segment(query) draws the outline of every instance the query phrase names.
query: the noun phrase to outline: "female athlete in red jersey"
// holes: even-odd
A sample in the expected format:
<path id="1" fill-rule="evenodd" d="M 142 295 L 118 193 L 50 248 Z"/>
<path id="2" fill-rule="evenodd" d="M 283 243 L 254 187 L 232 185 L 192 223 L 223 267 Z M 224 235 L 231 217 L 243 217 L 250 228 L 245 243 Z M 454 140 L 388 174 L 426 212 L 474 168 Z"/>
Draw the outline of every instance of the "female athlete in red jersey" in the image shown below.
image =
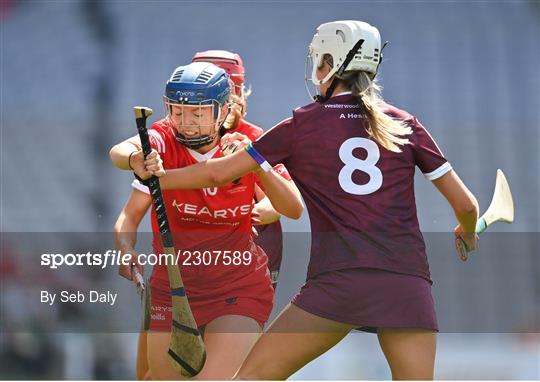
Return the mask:
<path id="1" fill-rule="evenodd" d="M 253 141 L 262 135 L 263 130 L 244 119 L 247 107 L 247 99 L 251 91 L 245 89 L 245 70 L 242 58 L 238 54 L 221 50 L 211 50 L 197 53 L 192 57 L 192 62 L 210 62 L 226 71 L 232 81 L 231 88 L 232 110 L 227 117 L 224 127 L 227 132 L 237 132 L 242 134 Z M 268 199 L 259 187 L 256 187 L 256 203 L 252 211 L 253 224 L 257 231 L 255 243 L 263 249 L 268 258 L 268 266 L 274 289 L 276 288 L 282 256 L 282 228 L 279 220 L 280 216 L 274 209 Z M 115 234 L 118 249 L 127 254 L 137 257 L 135 248 L 138 226 L 151 205 L 148 188 L 142 184 L 138 180 L 134 180 L 132 184 L 133 189 L 115 224 Z M 141 331 L 139 335 L 136 368 L 137 379 L 150 379 L 149 369 L 147 359 L 147 339 L 145 331 Z M 137 283 L 133 276 L 133 269 L 131 265 L 121 265 L 119 269 L 120 275 Z M 275 169 L 287 179 L 290 179 L 284 166 L 279 164 Z M 142 265 L 137 265 L 137 271 L 143 275 L 143 269 Z"/>
<path id="2" fill-rule="evenodd" d="M 238 108 L 237 113 L 230 113 L 225 125 L 227 132 L 237 132 L 246 136 L 253 142 L 263 134 L 263 129 L 249 122 L 244 118 L 247 111 L 247 98 L 251 93 L 251 89 L 245 89 L 245 70 L 242 59 L 239 54 L 221 50 L 211 50 L 196 53 L 192 58 L 192 62 L 210 62 L 225 70 L 233 82 L 231 97 L 234 102 L 233 106 Z M 279 216 L 263 193 L 257 191 L 256 198 L 257 203 L 252 213 L 254 217 L 254 226 L 257 231 L 255 242 L 263 248 L 268 258 L 268 267 L 271 275 L 273 288 L 276 289 L 282 257 L 282 228 L 279 220 Z M 283 165 L 279 165 L 274 168 L 277 172 L 290 179 L 286 169 Z"/>
<path id="3" fill-rule="evenodd" d="M 284 163 L 300 190 L 309 212 L 312 234 L 311 256 L 306 283 L 254 346 L 235 378 L 242 379 L 285 379 L 307 363 L 332 347 L 354 328 L 376 331 L 394 379 L 433 379 L 437 324 L 431 290 L 431 283 L 425 247 L 417 219 L 414 192 L 414 173 L 417 166 L 446 198 L 453 209 L 459 223 L 454 234 L 464 240 L 469 250 L 475 250 L 477 238 L 474 231 L 478 214 L 477 201 L 453 170 L 430 135 L 414 116 L 382 101 L 375 77 L 382 56 L 379 31 L 367 23 L 356 21 L 338 21 L 320 25 L 310 45 L 309 55 L 313 64 L 312 81 L 324 96 L 319 96 L 316 102 L 295 110 L 292 117 L 278 124 L 245 151 L 180 170 L 164 171 L 155 157 L 136 170 L 140 176 L 159 175 L 164 188 L 206 187 L 223 183 L 254 170 L 271 168 L 270 163 Z"/>
<path id="4" fill-rule="evenodd" d="M 275 208 L 286 216 L 297 218 L 301 214 L 302 206 L 293 183 L 273 171 L 265 174 L 243 176 L 222 187 L 211 187 L 200 190 L 171 190 L 163 193 L 175 242 L 175 249 L 181 252 L 180 265 L 187 293 L 196 322 L 203 331 L 208 356 L 205 366 L 198 379 L 223 379 L 232 377 L 258 336 L 272 308 L 273 293 L 264 252 L 254 244 L 251 228 L 251 211 L 257 181 L 261 182 Z M 198 62 L 176 69 L 167 84 L 165 99 L 168 111 L 168 117 L 153 124 L 149 134 L 153 148 L 160 154 L 165 168 L 177 168 L 197 163 L 213 157 L 221 157 L 218 132 L 225 121 L 229 91 L 229 78 L 223 70 L 210 63 Z M 151 376 L 155 379 L 181 378 L 174 371 L 166 354 L 170 338 L 171 310 L 168 279 L 164 264 L 155 266 L 150 282 L 151 294 L 151 330 L 147 336 L 148 360 Z M 138 137 L 133 137 L 111 149 L 112 162 L 120 168 L 135 166 L 142 157 Z M 135 211 L 135 216 L 120 216 L 120 230 L 134 232 L 149 203 L 149 198 L 141 192 L 137 198 L 146 197 L 146 202 L 130 200 L 125 210 Z M 153 243 L 156 254 L 163 252 L 158 234 Z M 126 234 L 125 246 L 134 246 L 133 234 Z M 151 211 L 153 231 L 158 232 L 155 211 Z"/>

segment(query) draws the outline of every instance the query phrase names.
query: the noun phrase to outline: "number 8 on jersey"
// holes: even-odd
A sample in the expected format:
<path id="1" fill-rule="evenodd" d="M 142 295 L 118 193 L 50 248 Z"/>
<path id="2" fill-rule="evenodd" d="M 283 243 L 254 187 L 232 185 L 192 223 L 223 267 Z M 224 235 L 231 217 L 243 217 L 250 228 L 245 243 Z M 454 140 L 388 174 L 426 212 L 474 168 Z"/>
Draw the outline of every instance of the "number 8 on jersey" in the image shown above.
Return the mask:
<path id="1" fill-rule="evenodd" d="M 339 150 L 339 156 L 341 160 L 345 165 L 341 170 L 338 177 L 339 183 L 341 187 L 345 192 L 356 195 L 365 195 L 370 194 L 378 190 L 382 185 L 383 178 L 382 173 L 376 165 L 380 157 L 380 152 L 376 143 L 366 138 L 354 137 L 344 141 Z M 360 185 L 353 182 L 352 175 L 355 170 L 361 171 L 367 174 L 370 178 L 366 184 Z M 360 159 L 352 155 L 355 148 L 362 148 L 366 151 L 367 155 L 365 159 Z"/>

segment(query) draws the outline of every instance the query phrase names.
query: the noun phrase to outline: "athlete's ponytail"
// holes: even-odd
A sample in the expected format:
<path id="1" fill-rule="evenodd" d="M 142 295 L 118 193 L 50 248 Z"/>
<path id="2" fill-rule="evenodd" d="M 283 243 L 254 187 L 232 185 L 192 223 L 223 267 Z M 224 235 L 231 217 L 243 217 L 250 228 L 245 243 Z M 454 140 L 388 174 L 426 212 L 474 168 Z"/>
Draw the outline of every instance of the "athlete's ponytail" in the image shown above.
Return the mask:
<path id="1" fill-rule="evenodd" d="M 362 71 L 347 71 L 337 78 L 353 93 L 351 94 L 356 97 L 366 116 L 368 124 L 367 131 L 370 136 L 383 147 L 394 152 L 401 152 L 400 146 L 410 143 L 406 136 L 412 133 L 411 127 L 402 121 L 393 119 L 382 111 L 378 104 L 382 99 L 380 92 L 381 88 L 377 83 L 376 79 L 372 79 L 369 73 Z M 325 55 L 323 62 L 327 61 L 333 68 L 332 57 L 329 55 Z"/>

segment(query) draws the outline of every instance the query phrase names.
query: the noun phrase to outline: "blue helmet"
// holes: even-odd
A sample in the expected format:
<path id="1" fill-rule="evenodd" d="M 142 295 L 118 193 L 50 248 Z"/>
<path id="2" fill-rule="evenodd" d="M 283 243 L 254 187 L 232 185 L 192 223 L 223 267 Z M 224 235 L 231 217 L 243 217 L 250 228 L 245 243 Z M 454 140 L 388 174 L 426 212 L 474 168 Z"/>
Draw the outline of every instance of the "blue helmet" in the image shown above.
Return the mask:
<path id="1" fill-rule="evenodd" d="M 227 103 L 230 92 L 229 77 L 224 70 L 213 64 L 204 62 L 198 62 L 183 66 L 177 67 L 166 84 L 164 98 L 169 114 L 171 105 L 213 105 L 213 115 L 215 123 L 221 122 L 220 126 L 214 128 L 214 132 L 211 134 L 200 135 L 195 138 L 189 138 L 177 131 L 173 131 L 177 141 L 192 149 L 197 149 L 213 142 L 223 123 L 225 118 L 222 119 L 221 113 L 223 106 Z"/>
<path id="2" fill-rule="evenodd" d="M 230 92 L 229 77 L 224 70 L 213 64 L 204 62 L 196 62 L 185 66 L 177 67 L 166 84 L 165 93 L 165 99 L 167 103 L 174 104 L 201 105 L 210 105 L 216 102 L 219 107 L 214 109 L 214 119 L 218 118 L 220 109 L 228 100 Z"/>

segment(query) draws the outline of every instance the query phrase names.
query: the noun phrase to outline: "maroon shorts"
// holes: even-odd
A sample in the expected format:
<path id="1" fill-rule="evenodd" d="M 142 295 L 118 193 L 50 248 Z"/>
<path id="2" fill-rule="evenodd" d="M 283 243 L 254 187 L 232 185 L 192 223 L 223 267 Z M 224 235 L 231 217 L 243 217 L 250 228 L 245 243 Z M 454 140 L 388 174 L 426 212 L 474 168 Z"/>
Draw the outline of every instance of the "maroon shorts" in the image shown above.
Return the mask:
<path id="1" fill-rule="evenodd" d="M 197 280 L 186 279 L 184 281 L 191 310 L 198 327 L 203 327 L 210 322 L 219 317 L 227 315 L 239 315 L 253 318 L 263 327 L 269 316 L 273 307 L 274 294 L 266 266 L 248 275 L 226 284 L 216 285 L 202 291 L 198 289 Z M 150 330 L 157 331 L 170 331 L 172 322 L 172 312 L 169 281 L 155 278 L 150 281 L 151 301 Z"/>
<path id="2" fill-rule="evenodd" d="M 421 277 L 368 268 L 353 268 L 348 269 L 326 272 L 308 279 L 297 295 L 293 299 L 291 303 L 308 312 L 329 319 L 358 326 L 360 330 L 376 332 L 378 328 L 418 328 L 438 330 L 437 322 L 433 299 L 431 293 L 431 282 Z"/>
<path id="3" fill-rule="evenodd" d="M 264 250 L 268 258 L 268 266 L 272 282 L 272 285 L 276 290 L 282 258 L 283 244 L 282 229 L 280 221 L 279 221 L 266 225 L 254 225 L 258 235 L 255 238 L 255 243 Z"/>

